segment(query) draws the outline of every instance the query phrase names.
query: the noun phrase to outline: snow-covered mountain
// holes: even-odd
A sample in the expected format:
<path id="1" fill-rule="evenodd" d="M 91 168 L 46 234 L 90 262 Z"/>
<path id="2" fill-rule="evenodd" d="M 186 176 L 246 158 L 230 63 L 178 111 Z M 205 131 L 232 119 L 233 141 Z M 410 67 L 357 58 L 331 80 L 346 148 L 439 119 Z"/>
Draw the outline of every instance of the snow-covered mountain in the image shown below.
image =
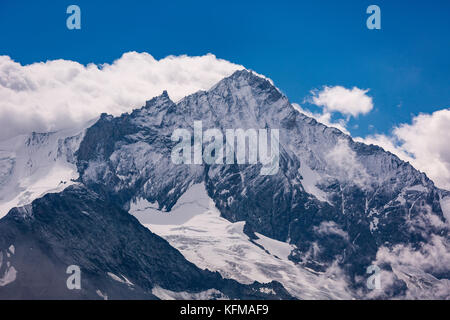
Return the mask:
<path id="1" fill-rule="evenodd" d="M 95 123 L 94 119 L 79 128 L 47 133 L 33 133 L 29 135 L 21 135 L 5 141 L 0 142 L 0 217 L 4 216 L 11 208 L 28 204 L 35 199 L 40 197 L 49 192 L 56 192 L 61 191 L 74 182 L 78 177 L 76 165 L 75 153 L 84 136 L 85 129 Z"/>
<path id="2" fill-rule="evenodd" d="M 450 192 L 438 189 L 424 174 L 379 147 L 355 142 L 337 129 L 328 127 L 298 112 L 281 92 L 268 80 L 243 69 L 221 81 L 209 90 L 195 93 L 176 103 L 170 100 L 167 92 L 147 102 L 144 107 L 119 117 L 104 114 L 93 124 L 75 134 L 56 135 L 50 143 L 41 143 L 33 163 L 64 163 L 67 169 L 59 181 L 67 181 L 78 175 L 77 185 L 70 187 L 58 195 L 48 195 L 21 209 L 13 209 L 0 223 L 9 227 L 12 222 L 33 229 L 35 217 L 44 201 L 46 220 L 39 223 L 43 229 L 56 213 L 63 216 L 72 212 L 59 204 L 67 196 L 76 203 L 88 195 L 101 199 L 107 207 L 113 206 L 117 212 L 107 222 L 116 226 L 125 211 L 129 211 L 127 219 L 135 217 L 152 232 L 164 238 L 199 268 L 219 272 L 222 277 L 237 280 L 246 288 L 224 293 L 224 284 L 214 284 L 197 288 L 160 281 L 149 284 L 141 277 L 128 274 L 126 268 L 118 271 L 147 294 L 168 298 L 168 292 L 181 292 L 172 297 L 180 297 L 213 289 L 228 297 L 237 296 L 243 291 L 254 292 L 253 281 L 264 282 L 277 281 L 270 286 L 278 289 L 272 297 L 289 297 L 277 286 L 280 282 L 290 295 L 299 298 L 378 298 L 382 297 L 419 298 L 429 297 L 446 298 L 450 297 L 450 260 L 448 231 L 450 215 Z M 279 171 L 274 175 L 260 175 L 261 164 L 248 165 L 240 164 L 173 164 L 170 155 L 175 144 L 171 138 L 174 129 L 185 128 L 192 131 L 194 122 L 201 120 L 204 129 L 279 129 Z M 24 163 L 30 153 L 29 147 L 18 141 L 13 144 L 9 141 L 1 162 L 1 208 L 25 204 L 40 194 L 62 186 L 50 183 L 46 190 L 35 188 L 30 195 L 24 196 L 28 187 L 35 185 L 21 180 L 37 181 Z M 101 265 L 79 253 L 75 254 L 72 244 L 63 241 L 57 250 L 50 238 L 59 233 L 61 226 L 57 225 L 43 233 L 37 233 L 32 240 L 52 246 L 41 255 L 56 256 L 61 261 L 77 256 L 89 270 L 103 270 L 117 274 L 118 257 L 111 266 L 109 257 L 114 253 L 95 246 L 91 249 L 106 260 Z M 116 239 L 131 230 L 106 230 L 100 226 L 87 223 L 82 225 L 84 238 L 102 240 L 95 236 L 101 227 L 102 235 Z M 382 290 L 368 290 L 366 268 L 374 264 L 380 266 Z M 116 250 L 130 261 L 140 260 L 131 246 L 117 246 Z M 8 240 L 0 233 L 3 252 L 13 245 L 19 235 L 14 233 Z M 103 217 L 105 208 L 92 204 L 81 211 L 92 212 Z M 64 145 L 61 157 L 54 158 L 47 150 L 59 150 Z M 79 233 L 66 231 L 65 235 L 75 241 Z M 152 273 L 151 266 L 145 264 L 140 271 Z M 130 243 L 145 246 L 128 234 Z M 0 269 L 0 277 L 11 268 Z M 0 294 L 11 285 L 0 286 Z M 14 267 L 19 279 L 21 268 Z M 46 174 L 38 174 L 46 182 Z M 68 216 L 66 223 L 75 223 Z"/>

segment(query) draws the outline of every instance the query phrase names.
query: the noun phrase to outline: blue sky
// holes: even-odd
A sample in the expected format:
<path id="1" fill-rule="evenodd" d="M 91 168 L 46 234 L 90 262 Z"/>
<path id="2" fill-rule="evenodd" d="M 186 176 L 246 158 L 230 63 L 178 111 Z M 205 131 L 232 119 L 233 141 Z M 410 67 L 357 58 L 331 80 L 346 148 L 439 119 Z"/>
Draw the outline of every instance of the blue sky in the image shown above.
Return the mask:
<path id="1" fill-rule="evenodd" d="M 377 133 L 388 133 L 396 124 L 410 122 L 413 116 L 421 112 L 430 113 L 450 106 L 450 45 L 449 41 L 450 21 L 450 1 L 349 1 L 233 1 L 140 1 L 136 0 L 96 1 L 38 1 L 0 0 L 0 55 L 8 55 L 16 61 L 25 64 L 52 59 L 70 59 L 86 64 L 111 62 L 127 51 L 148 52 L 158 59 L 171 55 L 202 55 L 210 52 L 223 59 L 245 66 L 271 78 L 292 102 L 302 102 L 312 89 L 337 85 L 370 89 L 368 94 L 373 97 L 375 108 L 368 114 L 349 121 L 348 128 L 354 137 Z M 66 29 L 66 7 L 72 3 L 80 6 L 82 14 L 82 29 L 75 31 Z M 371 3 L 381 7 L 381 30 L 367 30 L 366 25 L 366 9 Z"/>

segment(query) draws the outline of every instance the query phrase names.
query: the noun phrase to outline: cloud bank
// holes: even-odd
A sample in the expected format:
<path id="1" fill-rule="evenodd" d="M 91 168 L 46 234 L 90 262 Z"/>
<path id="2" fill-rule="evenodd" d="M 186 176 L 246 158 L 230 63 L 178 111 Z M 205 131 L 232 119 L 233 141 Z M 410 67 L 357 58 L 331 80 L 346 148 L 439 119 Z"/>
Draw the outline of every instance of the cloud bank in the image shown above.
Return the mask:
<path id="1" fill-rule="evenodd" d="M 147 53 L 128 52 L 111 64 L 96 65 L 92 64 L 85 66 L 74 61 L 58 60 L 22 65 L 15 62 L 8 56 L 0 56 L 0 141 L 20 134 L 52 131 L 76 126 L 98 116 L 102 112 L 118 115 L 144 105 L 145 101 L 167 90 L 171 98 L 176 101 L 187 95 L 200 90 L 206 90 L 223 78 L 244 67 L 218 58 L 211 54 L 197 57 L 181 56 L 170 56 L 158 61 Z"/>
<path id="2" fill-rule="evenodd" d="M 392 292 L 395 285 L 395 279 L 402 279 L 407 285 L 402 296 L 396 298 L 409 299 L 448 299 L 450 295 L 450 281 L 441 275 L 449 274 L 450 268 L 450 244 L 448 239 L 442 236 L 432 235 L 427 243 L 421 243 L 418 248 L 414 248 L 400 244 L 390 248 L 382 247 L 377 251 L 376 260 L 373 264 L 381 266 L 390 265 L 392 270 L 384 268 L 380 274 L 381 280 L 382 290 L 374 290 L 365 298 L 374 299 L 382 299 L 389 298 L 386 293 Z M 414 274 L 413 278 L 410 274 Z"/>

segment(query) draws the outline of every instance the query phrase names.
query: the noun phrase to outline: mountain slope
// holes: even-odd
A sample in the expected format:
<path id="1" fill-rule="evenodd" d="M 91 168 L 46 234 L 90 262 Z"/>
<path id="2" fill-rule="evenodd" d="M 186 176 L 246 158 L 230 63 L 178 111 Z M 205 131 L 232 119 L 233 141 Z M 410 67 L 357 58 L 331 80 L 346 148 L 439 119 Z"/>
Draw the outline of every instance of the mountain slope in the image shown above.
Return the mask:
<path id="1" fill-rule="evenodd" d="M 46 133 L 33 133 L 29 135 L 23 135 L 4 141 L 0 142 L 0 217 L 5 216 L 11 208 L 29 204 L 35 199 L 40 197 L 47 193 L 60 191 L 72 184 L 78 177 L 74 154 L 78 148 L 84 136 L 85 129 L 97 121 L 93 120 L 78 128 Z"/>
<path id="2" fill-rule="evenodd" d="M 175 104 L 166 93 L 147 102 L 144 107 L 118 117 L 102 114 L 98 121 L 87 129 L 74 155 L 80 184 L 106 200 L 111 205 L 136 214 L 135 208 L 146 209 L 138 214 L 141 222 L 174 214 L 175 225 L 187 223 L 205 210 L 200 207 L 180 218 L 183 212 L 177 211 L 177 202 L 195 185 L 202 184 L 221 216 L 232 224 L 241 223 L 242 227 L 239 237 L 253 253 L 263 248 L 270 253 L 269 261 L 276 256 L 261 244 L 283 248 L 282 264 L 297 267 L 301 275 L 332 276 L 345 283 L 345 292 L 357 298 L 394 297 L 398 298 L 431 296 L 441 298 L 450 296 L 448 281 L 450 277 L 450 247 L 448 233 L 448 204 L 450 192 L 438 189 L 426 176 L 392 154 L 376 146 L 358 143 L 335 128 L 329 128 L 295 110 L 286 97 L 268 80 L 244 69 L 223 80 L 207 91 L 202 91 L 186 97 Z M 223 132 L 228 129 L 279 129 L 279 171 L 273 175 L 260 175 L 261 164 L 175 164 L 171 159 L 171 153 L 176 143 L 170 138 L 176 129 L 184 128 L 193 131 L 194 122 L 202 120 L 203 130 L 216 128 Z M 224 276 L 242 281 L 247 276 L 239 274 L 231 275 L 218 267 L 221 263 L 203 261 L 195 245 L 184 246 L 173 239 L 169 229 L 149 224 L 149 228 L 164 236 L 189 259 L 203 268 L 207 266 L 222 272 Z M 370 291 L 366 286 L 366 268 L 374 263 L 383 269 L 383 290 Z M 340 292 L 324 292 L 317 286 L 308 297 L 338 297 Z M 287 282 L 279 273 L 270 271 L 274 264 L 266 262 L 268 279 Z M 199 240 L 195 230 L 182 235 L 188 244 Z M 289 290 L 299 297 L 307 297 L 300 292 L 303 283 Z M 213 241 L 221 244 L 221 233 Z"/>
<path id="3" fill-rule="evenodd" d="M 0 227 L 2 255 L 6 258 L 0 270 L 7 274 L 13 272 L 14 276 L 9 282 L 0 286 L 0 299 L 24 298 L 29 299 L 98 299 L 105 296 L 111 299 L 127 299 L 132 298 L 157 299 L 152 290 L 167 290 L 174 293 L 181 292 L 193 296 L 202 292 L 210 292 L 214 298 L 287 298 L 291 298 L 278 283 L 242 285 L 232 280 L 223 280 L 219 274 L 201 270 L 187 260 L 164 240 L 148 231 L 133 217 L 116 206 L 112 200 L 101 196 L 79 185 L 74 185 L 57 194 L 48 194 L 29 205 L 11 210 L 7 216 L 0 221 Z M 82 272 L 81 290 L 68 290 L 66 284 L 66 268 L 72 265 L 78 265 Z"/>

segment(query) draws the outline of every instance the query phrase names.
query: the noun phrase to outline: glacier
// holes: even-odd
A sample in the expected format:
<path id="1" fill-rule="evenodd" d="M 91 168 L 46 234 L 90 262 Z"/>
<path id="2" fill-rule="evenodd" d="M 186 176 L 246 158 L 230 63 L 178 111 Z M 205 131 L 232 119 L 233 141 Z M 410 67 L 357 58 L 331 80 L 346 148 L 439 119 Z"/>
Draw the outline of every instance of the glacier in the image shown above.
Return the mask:
<path id="1" fill-rule="evenodd" d="M 300 299 L 350 299 L 354 297 L 345 282 L 338 278 L 333 278 L 332 273 L 316 273 L 300 267 L 287 258 L 294 247 L 286 243 L 271 239 L 257 233 L 258 239 L 252 240 L 243 231 L 245 221 L 232 223 L 220 216 L 220 212 L 215 208 L 214 201 L 208 197 L 204 184 L 199 184 L 191 186 L 174 206 L 176 214 L 184 211 L 188 217 L 187 221 L 174 221 L 170 213 L 153 211 L 142 214 L 136 215 L 136 211 L 130 210 L 130 214 L 135 215 L 141 223 L 151 231 L 169 241 L 171 245 L 179 250 L 190 261 L 201 268 L 213 271 L 217 271 L 226 278 L 234 279 L 242 283 L 250 284 L 256 281 L 264 283 L 275 280 L 281 283 L 294 296 Z M 190 201 L 186 201 L 185 195 L 189 195 Z M 166 216 L 166 220 L 162 220 L 160 216 Z"/>

